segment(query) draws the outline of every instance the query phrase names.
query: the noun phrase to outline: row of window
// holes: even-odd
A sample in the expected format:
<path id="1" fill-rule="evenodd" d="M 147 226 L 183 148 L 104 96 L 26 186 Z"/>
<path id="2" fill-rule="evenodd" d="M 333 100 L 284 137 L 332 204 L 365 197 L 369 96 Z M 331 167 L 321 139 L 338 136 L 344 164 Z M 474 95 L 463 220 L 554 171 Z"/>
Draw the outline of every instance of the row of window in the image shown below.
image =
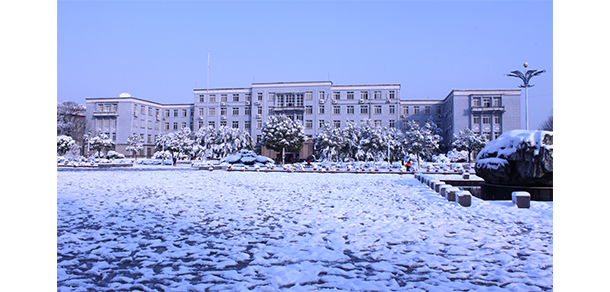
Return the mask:
<path id="1" fill-rule="evenodd" d="M 500 107 L 502 106 L 502 102 L 501 97 L 472 97 L 472 106 L 475 107 L 493 107 Z"/>
<path id="2" fill-rule="evenodd" d="M 473 115 L 472 120 L 474 125 L 481 124 L 482 121 L 482 124 L 491 124 L 492 115 Z M 501 124 L 501 116 L 499 115 L 493 115 L 493 123 L 497 125 L 500 124 Z"/>
<path id="3" fill-rule="evenodd" d="M 382 105 L 375 105 L 373 108 L 373 114 L 384 114 Z M 346 114 L 355 114 L 356 106 L 349 105 L 345 106 Z M 359 109 L 360 114 L 368 114 L 370 106 L 368 105 L 361 105 Z M 334 114 L 342 114 L 342 106 L 336 104 L 332 109 Z M 233 117 L 240 115 L 240 107 L 233 107 L 231 109 Z M 388 105 L 388 114 L 396 114 L 396 105 Z M 305 114 L 312 115 L 314 106 L 309 105 L 305 107 Z M 326 107 L 322 105 L 318 107 L 318 114 L 326 114 Z M 413 115 L 421 114 L 420 110 L 420 106 L 412 106 L 413 110 Z M 216 116 L 216 108 L 208 108 L 208 116 Z M 226 116 L 228 108 L 224 107 L 220 107 L 220 116 Z M 431 106 L 424 106 L 424 114 L 429 115 L 431 114 Z M 244 115 L 249 116 L 251 115 L 251 107 L 244 107 Z M 409 106 L 402 106 L 403 115 L 409 115 Z M 205 116 L 205 108 L 199 108 L 199 116 Z M 263 115 L 263 107 L 259 106 L 256 109 L 259 115 Z M 274 107 L 268 107 L 267 111 L 269 115 L 274 114 Z M 440 115 L 441 113 L 441 106 L 436 106 L 435 114 Z"/>
<path id="4" fill-rule="evenodd" d="M 272 92 L 267 94 L 267 101 L 274 101 L 278 97 L 277 101 L 286 96 L 296 96 L 298 101 L 299 97 L 302 100 L 313 100 L 314 92 L 294 93 L 276 93 Z M 353 100 L 355 95 L 355 91 L 346 91 L 344 97 L 348 100 Z M 369 91 L 360 91 L 359 93 L 360 99 L 369 100 Z M 207 102 L 212 103 L 218 102 L 217 98 L 217 94 L 209 94 Z M 334 100 L 340 100 L 342 97 L 342 92 L 338 91 L 331 92 Z M 373 99 L 382 99 L 382 91 L 373 91 Z M 220 102 L 227 102 L 229 98 L 229 94 L 220 94 Z M 240 94 L 231 94 L 232 102 L 240 102 Z M 396 91 L 389 91 L 387 97 L 389 99 L 396 99 Z M 251 101 L 253 95 L 248 93 L 249 94 L 244 94 L 245 101 Z M 201 103 L 206 102 L 205 98 L 205 94 L 199 94 L 199 101 Z M 318 95 L 320 99 L 325 99 L 325 91 L 319 91 Z M 263 93 L 259 92 L 257 95 L 257 101 L 263 101 Z"/>

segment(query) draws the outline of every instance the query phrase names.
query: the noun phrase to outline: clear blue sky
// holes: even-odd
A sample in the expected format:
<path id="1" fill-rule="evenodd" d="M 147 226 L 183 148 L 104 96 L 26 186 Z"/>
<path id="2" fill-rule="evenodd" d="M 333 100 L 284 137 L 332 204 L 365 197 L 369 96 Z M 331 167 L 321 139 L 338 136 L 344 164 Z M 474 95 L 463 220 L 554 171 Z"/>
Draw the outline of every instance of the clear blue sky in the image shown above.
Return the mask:
<path id="1" fill-rule="evenodd" d="M 336 84 L 371 84 L 400 83 L 402 99 L 442 99 L 453 89 L 518 88 L 520 79 L 504 76 L 512 70 L 523 70 L 522 64 L 529 61 L 530 69 L 547 69 L 546 73 L 532 79 L 536 86 L 530 89 L 530 127 L 535 129 L 551 114 L 553 106 L 553 3 L 549 1 L 317 1 L 306 2 L 286 1 L 179 1 L 61 1 L 57 1 L 57 100 L 85 103 L 85 97 L 111 97 L 127 91 L 133 96 L 163 103 L 193 103 L 193 88 L 206 88 L 207 53 L 210 52 L 210 88 L 248 87 L 254 82 L 330 81 Z"/>

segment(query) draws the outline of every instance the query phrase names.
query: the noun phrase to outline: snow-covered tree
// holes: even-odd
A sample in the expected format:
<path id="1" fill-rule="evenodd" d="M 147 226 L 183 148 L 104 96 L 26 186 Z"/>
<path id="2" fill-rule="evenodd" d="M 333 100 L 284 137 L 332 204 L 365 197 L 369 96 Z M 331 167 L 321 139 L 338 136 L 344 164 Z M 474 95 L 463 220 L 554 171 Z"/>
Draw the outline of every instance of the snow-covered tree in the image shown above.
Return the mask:
<path id="1" fill-rule="evenodd" d="M 155 155 L 164 157 L 168 156 L 171 157 L 174 161 L 180 157 L 185 157 L 192 158 L 192 153 L 194 141 L 192 137 L 190 129 L 185 127 L 178 131 L 168 133 L 157 138 L 156 143 L 155 150 L 162 153 Z"/>
<path id="2" fill-rule="evenodd" d="M 57 137 L 57 153 L 59 156 L 63 156 L 65 154 L 69 152 L 73 152 L 78 151 L 79 147 L 71 136 L 61 135 Z"/>
<path id="3" fill-rule="evenodd" d="M 323 128 L 322 132 L 317 135 L 315 139 L 314 149 L 316 149 L 317 155 L 319 157 L 330 161 L 334 161 L 334 158 L 339 158 L 340 150 L 345 147 L 345 140 L 342 132 L 340 128 L 336 128 L 330 124 L 326 123 Z"/>
<path id="4" fill-rule="evenodd" d="M 100 133 L 98 135 L 88 139 L 89 145 L 89 149 L 95 151 L 97 151 L 98 157 L 102 157 L 101 152 L 103 151 L 107 151 L 113 148 L 114 147 L 114 143 L 106 134 Z"/>
<path id="5" fill-rule="evenodd" d="M 435 123 L 429 121 L 421 128 L 418 123 L 413 121 L 407 121 L 407 128 L 405 132 L 405 136 L 406 150 L 410 153 L 417 154 L 418 166 L 419 167 L 421 157 L 431 157 L 435 152 L 439 150 L 440 144 L 442 140 L 440 128 L 439 130 Z"/>
<path id="6" fill-rule="evenodd" d="M 485 137 L 479 134 L 475 133 L 469 128 L 465 128 L 465 129 L 459 132 L 459 136 L 454 134 L 454 140 L 451 146 L 455 149 L 462 151 L 468 151 L 468 162 L 470 162 L 473 153 L 477 152 L 484 148 L 488 141 Z"/>
<path id="7" fill-rule="evenodd" d="M 250 150 L 254 148 L 254 143 L 252 137 L 247 131 L 243 131 L 239 129 L 231 128 L 222 126 L 218 130 L 211 126 L 206 128 L 200 128 L 194 136 L 195 143 L 194 143 L 192 152 L 196 157 L 219 159 L 238 152 L 241 150 Z"/>
<path id="8" fill-rule="evenodd" d="M 132 152 L 134 156 L 134 160 L 137 161 L 137 152 L 143 149 L 143 144 L 144 142 L 137 134 L 133 134 L 128 137 L 127 142 L 128 146 L 126 148 L 127 151 L 131 151 Z"/>
<path id="9" fill-rule="evenodd" d="M 270 116 L 263 126 L 262 133 L 262 139 L 261 143 L 270 149 L 282 153 L 282 166 L 284 163 L 285 151 L 298 152 L 300 151 L 306 138 L 303 127 L 300 123 L 294 121 L 285 115 L 281 114 L 279 115 L 274 115 Z"/>
<path id="10" fill-rule="evenodd" d="M 553 116 L 552 114 L 539 126 L 539 130 L 549 131 L 553 131 Z"/>
<path id="11" fill-rule="evenodd" d="M 79 105 L 74 102 L 70 101 L 65 102 L 57 104 L 57 135 L 63 135 L 70 136 L 74 138 L 80 133 L 81 134 L 84 129 L 85 121 L 85 114 L 86 110 L 84 105 Z"/>

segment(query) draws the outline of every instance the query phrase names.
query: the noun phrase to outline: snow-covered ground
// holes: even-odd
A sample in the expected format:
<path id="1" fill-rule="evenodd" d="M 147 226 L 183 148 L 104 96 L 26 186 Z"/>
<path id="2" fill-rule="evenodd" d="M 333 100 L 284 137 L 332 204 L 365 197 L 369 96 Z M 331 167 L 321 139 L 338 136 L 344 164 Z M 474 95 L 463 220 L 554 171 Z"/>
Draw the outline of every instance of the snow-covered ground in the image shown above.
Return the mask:
<path id="1" fill-rule="evenodd" d="M 377 174 L 284 173 L 205 171 L 184 168 L 171 171 L 114 170 L 110 171 L 57 171 L 57 291 L 296 291 L 321 289 L 387 291 L 544 291 L 553 289 L 553 202 L 532 202 L 530 209 L 518 209 L 508 201 L 491 202 L 473 198 L 472 207 L 463 207 L 447 201 L 409 175 Z"/>

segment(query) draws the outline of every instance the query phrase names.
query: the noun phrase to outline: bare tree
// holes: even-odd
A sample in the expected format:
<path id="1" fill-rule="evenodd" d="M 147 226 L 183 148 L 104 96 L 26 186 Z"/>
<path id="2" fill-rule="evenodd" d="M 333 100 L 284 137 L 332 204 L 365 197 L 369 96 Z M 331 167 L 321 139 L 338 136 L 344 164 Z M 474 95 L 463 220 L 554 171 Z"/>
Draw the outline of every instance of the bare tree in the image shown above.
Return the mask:
<path id="1" fill-rule="evenodd" d="M 553 115 L 551 114 L 547 119 L 547 120 L 542 123 L 539 127 L 540 130 L 551 131 L 553 131 Z"/>

